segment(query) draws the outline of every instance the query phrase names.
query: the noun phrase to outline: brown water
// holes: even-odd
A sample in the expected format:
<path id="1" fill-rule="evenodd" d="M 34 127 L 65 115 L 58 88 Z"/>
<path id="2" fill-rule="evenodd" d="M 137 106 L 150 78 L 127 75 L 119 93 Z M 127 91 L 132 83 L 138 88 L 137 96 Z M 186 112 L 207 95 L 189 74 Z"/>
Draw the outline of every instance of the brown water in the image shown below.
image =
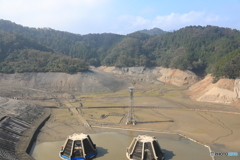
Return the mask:
<path id="1" fill-rule="evenodd" d="M 176 135 L 170 135 L 167 137 L 159 134 L 157 136 L 153 135 L 157 138 L 162 149 L 165 154 L 165 160 L 205 160 L 213 160 L 210 156 L 209 150 L 205 147 L 191 141 L 187 139 L 181 137 Z M 127 135 L 121 134 L 114 132 L 102 132 L 104 133 L 93 134 L 89 134 L 92 139 L 93 143 L 95 143 L 97 147 L 98 153 L 96 160 L 127 160 L 126 155 L 126 149 L 130 144 L 132 140 L 135 135 L 133 134 Z M 35 145 L 32 150 L 32 156 L 37 160 L 60 160 L 59 156 L 59 152 L 61 147 L 65 141 L 56 141 L 54 142 L 46 142 Z"/>

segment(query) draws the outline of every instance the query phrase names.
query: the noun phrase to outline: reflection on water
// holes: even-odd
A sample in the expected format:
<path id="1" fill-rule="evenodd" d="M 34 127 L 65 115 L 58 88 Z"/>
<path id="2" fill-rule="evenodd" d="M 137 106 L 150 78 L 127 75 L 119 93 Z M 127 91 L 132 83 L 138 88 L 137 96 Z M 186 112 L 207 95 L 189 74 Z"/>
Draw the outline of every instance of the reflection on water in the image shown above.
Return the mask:
<path id="1" fill-rule="evenodd" d="M 162 149 L 165 154 L 165 160 L 185 160 L 189 159 L 200 160 L 211 160 L 211 158 L 208 149 L 198 144 L 186 139 L 182 138 L 169 138 L 163 137 L 162 138 L 160 134 L 156 136 Z M 126 149 L 130 144 L 135 134 L 125 135 L 114 132 L 103 132 L 105 133 L 90 134 L 92 141 L 97 145 L 98 154 L 95 160 L 127 160 L 126 155 Z M 60 160 L 59 155 L 60 148 L 64 144 L 65 141 L 47 142 L 41 143 L 33 147 L 32 156 L 37 160 Z"/>

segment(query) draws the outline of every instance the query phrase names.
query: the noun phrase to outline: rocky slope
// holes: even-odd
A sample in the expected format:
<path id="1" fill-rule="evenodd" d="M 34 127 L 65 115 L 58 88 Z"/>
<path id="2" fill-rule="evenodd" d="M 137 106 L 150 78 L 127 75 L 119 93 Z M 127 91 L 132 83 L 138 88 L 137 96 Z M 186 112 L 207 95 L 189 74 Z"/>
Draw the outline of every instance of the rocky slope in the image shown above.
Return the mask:
<path id="1" fill-rule="evenodd" d="M 189 88 L 189 94 L 191 98 L 196 100 L 199 101 L 209 102 L 220 103 L 233 103 L 238 104 L 238 102 L 237 102 L 240 98 L 240 79 L 232 80 L 234 79 L 221 79 L 216 83 L 212 83 L 213 78 L 211 75 L 207 75 L 204 79 L 193 85 Z"/>
<path id="2" fill-rule="evenodd" d="M 192 72 L 187 70 L 188 71 L 182 71 L 178 69 L 174 69 L 159 67 L 150 67 L 152 68 L 144 67 L 124 67 L 120 68 L 116 67 L 110 67 L 102 66 L 97 68 L 105 72 L 111 73 L 115 75 L 124 75 L 133 79 L 137 81 L 148 82 L 150 82 L 156 84 L 162 84 L 166 83 L 176 85 L 176 86 L 191 85 L 197 82 L 198 82 L 199 78 Z"/>
<path id="3" fill-rule="evenodd" d="M 160 67 L 154 67 L 150 68 L 142 67 L 121 67 L 123 68 L 100 66 L 102 67 L 94 68 L 94 67 L 87 72 L 83 72 L 75 74 L 58 73 L 54 72 L 40 73 L 26 73 L 4 74 L 0 74 L 0 85 L 7 86 L 16 86 L 26 88 L 31 88 L 31 89 L 55 92 L 72 92 L 91 93 L 114 92 L 128 87 L 130 82 L 143 82 L 161 85 L 168 84 L 179 86 L 185 85 L 190 86 L 187 92 L 190 98 L 198 101 L 219 103 L 232 104 L 238 106 L 240 105 L 240 79 L 233 80 L 229 79 L 220 79 L 217 83 L 213 84 L 213 78 L 209 74 L 202 80 L 191 71 L 183 71 L 176 69 L 172 69 Z"/>
<path id="4" fill-rule="evenodd" d="M 134 81 L 148 82 L 158 84 L 162 84 L 166 83 L 178 86 L 188 85 L 190 86 L 187 92 L 191 98 L 198 101 L 219 103 L 232 104 L 236 106 L 240 106 L 240 79 L 232 80 L 234 79 L 220 79 L 216 84 L 212 83 L 213 79 L 212 75 L 208 75 L 202 80 L 196 75 L 190 71 L 182 71 L 178 69 L 174 69 L 159 67 L 148 68 L 142 67 L 125 67 L 119 68 L 102 66 L 97 69 L 116 75 L 122 75 L 129 78 L 136 80 Z"/>
<path id="5" fill-rule="evenodd" d="M 43 108 L 40 107 L 34 104 L 22 101 L 11 99 L 0 97 L 0 119 L 3 117 L 7 115 L 12 115 L 10 116 L 16 117 L 20 119 L 29 123 L 31 123 L 37 118 L 41 116 L 44 112 Z"/>

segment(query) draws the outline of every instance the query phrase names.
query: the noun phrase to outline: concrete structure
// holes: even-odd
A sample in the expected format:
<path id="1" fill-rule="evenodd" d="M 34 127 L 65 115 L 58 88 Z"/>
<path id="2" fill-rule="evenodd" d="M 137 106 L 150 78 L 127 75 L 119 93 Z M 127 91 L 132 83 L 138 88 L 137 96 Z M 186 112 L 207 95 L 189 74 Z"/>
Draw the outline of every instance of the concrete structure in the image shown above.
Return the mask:
<path id="1" fill-rule="evenodd" d="M 144 135 L 139 135 L 138 137 L 134 137 L 134 138 L 130 145 L 127 149 L 126 155 L 129 160 L 164 160 L 164 154 L 161 150 L 160 146 L 156 138 L 152 136 Z"/>
<path id="2" fill-rule="evenodd" d="M 80 134 L 74 133 L 73 135 L 69 135 L 66 140 L 64 145 L 63 145 L 61 150 L 59 154 L 60 158 L 64 160 L 78 160 L 82 159 L 87 160 L 92 158 L 96 156 L 97 154 L 96 145 L 94 144 L 93 143 L 91 139 L 88 135 L 82 133 Z"/>
<path id="3" fill-rule="evenodd" d="M 23 132 L 31 127 L 31 125 L 26 122 L 14 117 L 6 116 L 2 117 L 0 117 L 0 160 L 16 160 L 18 159 L 16 155 L 16 145 L 19 141 L 19 140 L 22 136 Z"/>

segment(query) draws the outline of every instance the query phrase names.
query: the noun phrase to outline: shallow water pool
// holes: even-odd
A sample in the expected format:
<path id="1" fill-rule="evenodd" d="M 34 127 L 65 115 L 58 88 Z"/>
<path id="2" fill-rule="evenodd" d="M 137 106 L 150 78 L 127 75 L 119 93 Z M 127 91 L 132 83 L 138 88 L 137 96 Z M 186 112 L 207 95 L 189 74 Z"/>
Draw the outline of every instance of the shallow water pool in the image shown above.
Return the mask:
<path id="1" fill-rule="evenodd" d="M 192 159 L 197 160 L 213 160 L 210 156 L 208 148 L 193 142 L 187 139 L 179 137 L 180 138 L 171 138 L 171 134 L 168 138 L 159 134 L 157 136 L 153 135 L 157 138 L 162 150 L 165 154 L 165 160 L 188 160 Z M 102 132 L 104 133 L 90 134 L 91 140 L 95 143 L 97 147 L 98 153 L 96 160 L 127 160 L 126 155 L 126 149 L 130 144 L 134 136 L 122 134 L 115 132 Z M 33 146 L 31 155 L 37 160 L 60 160 L 59 155 L 60 148 L 64 144 L 65 140 L 64 141 L 46 142 L 41 143 Z"/>

